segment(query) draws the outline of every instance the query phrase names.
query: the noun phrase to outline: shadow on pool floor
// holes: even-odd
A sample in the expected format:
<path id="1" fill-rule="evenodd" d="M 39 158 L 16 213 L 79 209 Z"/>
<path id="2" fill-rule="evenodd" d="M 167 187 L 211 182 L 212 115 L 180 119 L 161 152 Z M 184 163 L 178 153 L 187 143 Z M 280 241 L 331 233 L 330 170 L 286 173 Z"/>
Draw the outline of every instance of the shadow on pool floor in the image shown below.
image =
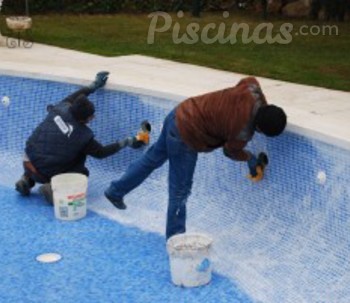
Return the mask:
<path id="1" fill-rule="evenodd" d="M 232 281 L 214 272 L 211 284 L 198 288 L 186 289 L 174 286 L 171 282 L 167 255 L 164 238 L 156 234 L 146 233 L 136 228 L 127 227 L 102 217 L 90 211 L 82 221 L 66 222 L 56 220 L 51 206 L 46 205 L 42 198 L 35 194 L 28 198 L 22 198 L 12 189 L 0 185 L 0 269 L 0 302 L 5 303 L 14 302 L 71 303 L 143 302 L 174 302 L 179 303 L 186 302 L 234 302 L 247 303 L 251 301 Z M 42 264 L 35 261 L 35 256 L 47 252 L 57 252 L 63 256 L 62 260 L 53 264 Z"/>

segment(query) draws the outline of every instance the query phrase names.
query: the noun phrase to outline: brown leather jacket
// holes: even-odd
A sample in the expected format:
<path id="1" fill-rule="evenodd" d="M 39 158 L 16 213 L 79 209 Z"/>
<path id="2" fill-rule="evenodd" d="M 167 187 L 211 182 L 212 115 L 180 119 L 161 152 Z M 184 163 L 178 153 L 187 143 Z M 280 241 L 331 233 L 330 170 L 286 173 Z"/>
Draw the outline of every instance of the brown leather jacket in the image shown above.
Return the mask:
<path id="1" fill-rule="evenodd" d="M 176 109 L 176 123 L 181 137 L 185 143 L 198 152 L 208 152 L 223 146 L 225 155 L 237 161 L 247 161 L 250 157 L 248 152 L 243 149 L 253 136 L 255 130 L 254 121 L 258 108 L 267 104 L 265 97 L 262 92 L 258 81 L 253 77 L 249 77 L 241 80 L 236 86 L 195 97 L 192 97 L 182 102 Z"/>

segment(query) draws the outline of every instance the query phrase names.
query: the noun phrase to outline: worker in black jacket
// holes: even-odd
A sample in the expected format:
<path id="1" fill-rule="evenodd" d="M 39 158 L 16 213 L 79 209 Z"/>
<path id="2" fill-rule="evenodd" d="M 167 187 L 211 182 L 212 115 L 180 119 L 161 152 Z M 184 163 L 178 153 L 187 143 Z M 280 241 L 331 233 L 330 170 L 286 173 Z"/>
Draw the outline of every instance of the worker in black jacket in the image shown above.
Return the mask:
<path id="1" fill-rule="evenodd" d="M 87 125 L 94 117 L 95 108 L 92 102 L 88 100 L 87 96 L 104 86 L 108 78 L 109 72 L 101 72 L 96 75 L 95 81 L 89 86 L 80 89 L 55 105 L 49 105 L 47 108 L 48 113 L 46 117 L 36 128 L 26 142 L 25 153 L 23 161 L 24 173 L 20 180 L 16 184 L 16 189 L 22 196 L 28 196 L 32 188 L 36 182 L 43 184 L 38 190 L 43 194 L 47 201 L 52 203 L 52 193 L 50 181 L 53 176 L 63 173 L 80 173 L 88 176 L 89 172 L 85 165 L 86 159 L 88 155 L 100 159 L 113 155 L 123 148 L 127 146 L 134 148 L 139 148 L 144 144 L 135 137 L 129 137 L 123 140 L 104 146 L 94 139 L 94 135 L 91 129 Z"/>

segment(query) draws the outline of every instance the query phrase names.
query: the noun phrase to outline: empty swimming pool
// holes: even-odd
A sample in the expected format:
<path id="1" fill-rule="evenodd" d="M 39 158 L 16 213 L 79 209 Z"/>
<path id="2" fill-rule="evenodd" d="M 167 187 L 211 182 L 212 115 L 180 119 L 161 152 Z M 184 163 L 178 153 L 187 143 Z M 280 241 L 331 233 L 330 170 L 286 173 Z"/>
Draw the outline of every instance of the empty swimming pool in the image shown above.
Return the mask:
<path id="1" fill-rule="evenodd" d="M 199 156 L 192 194 L 188 202 L 188 230 L 209 233 L 214 239 L 214 279 L 209 286 L 196 289 L 181 289 L 171 285 L 164 240 L 165 218 L 167 199 L 167 166 L 155 171 L 147 181 L 126 197 L 127 211 L 115 210 L 104 198 L 103 191 L 111 180 L 121 175 L 128 165 L 145 151 L 127 149 L 106 160 L 89 160 L 88 165 L 91 171 L 89 186 L 88 217 L 78 222 L 60 222 L 54 219 L 53 211 L 35 191 L 30 198 L 22 198 L 12 189 L 21 172 L 21 159 L 26 138 L 45 115 L 45 109 L 48 104 L 57 102 L 76 89 L 77 85 L 7 76 L 3 75 L 0 79 L 0 96 L 10 96 L 11 105 L 0 110 L 1 132 L 1 168 L 0 182 L 1 206 L 1 265 L 4 269 L 0 275 L 1 302 L 249 302 L 350 302 L 350 265 L 348 261 L 350 216 L 349 204 L 350 196 L 347 169 L 350 165 L 349 151 L 299 134 L 287 132 L 279 138 L 269 139 L 256 135 L 249 148 L 255 152 L 264 151 L 269 154 L 270 162 L 265 179 L 255 185 L 246 178 L 247 168 L 245 164 L 231 161 L 224 157 L 221 150 Z M 158 137 L 165 115 L 177 104 L 172 101 L 143 95 L 110 90 L 101 90 L 90 97 L 96 106 L 96 119 L 90 124 L 97 138 L 105 144 L 137 132 L 141 120 L 148 119 L 153 125 L 153 141 Z M 64 256 L 59 263 L 47 265 L 36 263 L 35 256 L 47 252 L 56 252 Z"/>

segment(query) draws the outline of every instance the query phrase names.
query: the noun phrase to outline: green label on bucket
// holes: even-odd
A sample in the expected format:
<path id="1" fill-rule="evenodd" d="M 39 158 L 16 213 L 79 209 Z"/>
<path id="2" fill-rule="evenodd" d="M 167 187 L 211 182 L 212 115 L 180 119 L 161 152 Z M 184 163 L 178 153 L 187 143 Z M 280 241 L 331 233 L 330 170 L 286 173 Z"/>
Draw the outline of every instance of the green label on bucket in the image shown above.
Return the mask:
<path id="1" fill-rule="evenodd" d="M 68 203 L 68 206 L 73 206 L 75 212 L 77 208 L 85 205 L 85 199 L 81 199 L 79 200 L 75 200 L 71 202 Z"/>
<path id="2" fill-rule="evenodd" d="M 71 201 L 68 202 L 68 206 L 72 206 L 73 207 L 73 211 L 76 211 L 78 207 L 84 206 L 86 202 L 86 194 L 84 193 L 77 193 L 79 194 L 74 194 L 67 196 L 67 199 Z"/>
<path id="3" fill-rule="evenodd" d="M 199 272 L 205 272 L 209 269 L 210 265 L 210 262 L 208 258 L 206 258 L 197 266 L 196 270 Z"/>

